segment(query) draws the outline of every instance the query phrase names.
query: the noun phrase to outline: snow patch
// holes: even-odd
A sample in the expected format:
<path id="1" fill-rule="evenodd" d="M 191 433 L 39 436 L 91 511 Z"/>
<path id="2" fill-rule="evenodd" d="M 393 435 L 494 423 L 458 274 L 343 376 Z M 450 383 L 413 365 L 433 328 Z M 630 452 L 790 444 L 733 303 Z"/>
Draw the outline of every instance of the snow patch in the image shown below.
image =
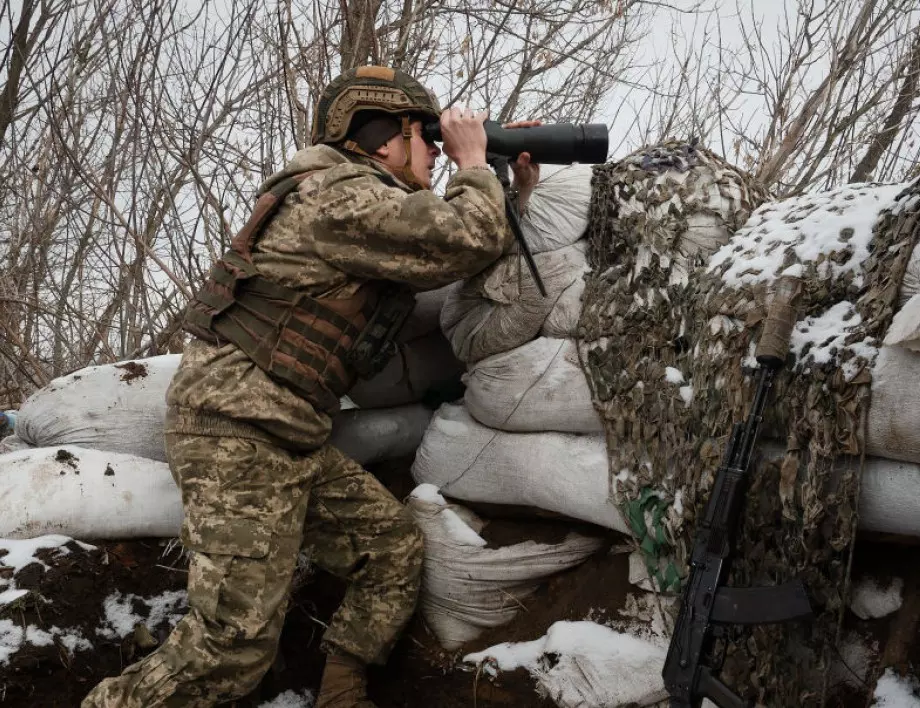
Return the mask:
<path id="1" fill-rule="evenodd" d="M 878 681 L 875 689 L 873 707 L 878 708 L 920 708 L 920 682 L 913 676 L 900 677 L 889 667 Z"/>
<path id="2" fill-rule="evenodd" d="M 8 665 L 10 657 L 28 644 L 40 647 L 53 645 L 56 637 L 59 642 L 72 655 L 78 650 L 82 651 L 92 649 L 92 644 L 85 639 L 78 630 L 62 630 L 54 625 L 49 632 L 34 625 L 28 625 L 25 629 L 8 619 L 2 619 L 0 623 L 0 665 Z"/>
<path id="3" fill-rule="evenodd" d="M 259 705 L 258 708 L 310 708 L 314 705 L 315 697 L 311 691 L 305 690 L 301 693 L 296 693 L 292 689 L 280 694 L 273 699 Z"/>
<path id="4" fill-rule="evenodd" d="M 665 368 L 665 379 L 668 383 L 677 384 L 683 384 L 685 380 L 684 376 L 680 370 L 671 366 Z"/>
<path id="5" fill-rule="evenodd" d="M 574 708 L 587 705 L 617 705 L 642 701 L 661 692 L 664 686 L 660 675 L 667 649 L 665 640 L 642 639 L 590 622 L 563 622 L 553 624 L 544 637 L 530 642 L 500 644 L 464 657 L 464 661 L 481 666 L 486 672 L 509 671 L 518 668 L 526 668 L 537 681 L 541 691 L 550 696 L 561 708 Z"/>
<path id="6" fill-rule="evenodd" d="M 146 599 L 133 594 L 123 595 L 117 591 L 104 599 L 103 604 L 105 615 L 102 626 L 96 629 L 97 634 L 109 639 L 121 639 L 133 632 L 136 626 L 142 623 L 152 630 L 165 621 L 171 626 L 175 626 L 185 613 L 178 611 L 187 605 L 187 594 L 185 590 L 165 592 L 161 595 Z M 146 618 L 133 611 L 136 603 L 146 604 L 149 610 Z"/>
<path id="7" fill-rule="evenodd" d="M 28 594 L 27 590 L 16 589 L 15 575 L 24 568 L 33 563 L 37 563 L 47 570 L 48 566 L 37 557 L 37 552 L 44 549 L 55 549 L 58 555 L 67 555 L 71 552 L 65 545 L 73 541 L 86 551 L 94 550 L 95 546 L 78 541 L 68 536 L 60 535 L 44 535 L 35 538 L 22 540 L 6 539 L 0 539 L 0 567 L 12 568 L 12 578 L 0 578 L 0 607 L 7 605 Z"/>
<path id="8" fill-rule="evenodd" d="M 855 584 L 850 602 L 850 609 L 863 620 L 884 617 L 898 610 L 902 604 L 903 579 L 895 577 L 888 587 L 883 588 L 875 578 L 866 577 L 861 579 Z"/>
<path id="9" fill-rule="evenodd" d="M 828 277 L 837 277 L 846 272 L 853 272 L 857 286 L 861 284 L 861 265 L 869 256 L 869 248 L 875 223 L 883 210 L 892 206 L 896 197 L 906 185 L 873 186 L 856 184 L 817 194 L 809 194 L 777 203 L 770 202 L 757 209 L 742 229 L 710 259 L 709 271 L 713 271 L 727 262 L 731 264 L 721 276 L 725 282 L 736 287 L 762 282 L 770 282 L 783 271 L 805 262 L 815 262 L 823 255 Z M 827 257 L 836 254 L 833 260 Z"/>

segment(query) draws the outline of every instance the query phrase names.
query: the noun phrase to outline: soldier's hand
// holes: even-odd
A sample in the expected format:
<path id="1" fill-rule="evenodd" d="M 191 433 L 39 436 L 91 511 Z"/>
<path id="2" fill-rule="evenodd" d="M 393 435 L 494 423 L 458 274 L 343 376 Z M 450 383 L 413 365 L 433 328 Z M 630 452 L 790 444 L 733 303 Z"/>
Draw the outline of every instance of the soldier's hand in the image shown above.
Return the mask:
<path id="1" fill-rule="evenodd" d="M 514 186 L 520 193 L 529 195 L 540 179 L 540 164 L 531 162 L 530 152 L 523 152 L 510 165 L 514 178 Z M 542 125 L 542 120 L 528 120 L 506 123 L 501 126 L 507 129 L 534 127 Z"/>
<path id="2" fill-rule="evenodd" d="M 487 112 L 475 112 L 467 108 L 453 107 L 446 110 L 441 114 L 440 121 L 443 144 L 443 152 L 462 169 L 475 166 L 487 166 L 486 157 L 486 149 L 487 139 L 483 124 L 488 116 Z"/>

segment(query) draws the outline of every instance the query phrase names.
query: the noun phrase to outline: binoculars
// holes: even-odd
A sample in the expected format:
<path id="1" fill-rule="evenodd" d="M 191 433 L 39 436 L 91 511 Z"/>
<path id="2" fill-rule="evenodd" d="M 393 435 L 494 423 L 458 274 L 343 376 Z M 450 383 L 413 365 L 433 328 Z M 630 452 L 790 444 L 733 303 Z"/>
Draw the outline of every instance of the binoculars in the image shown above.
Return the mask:
<path id="1" fill-rule="evenodd" d="M 567 165 L 574 163 L 598 164 L 606 161 L 608 150 L 608 127 L 604 124 L 583 124 L 563 123 L 511 129 L 502 128 L 498 122 L 486 120 L 484 124 L 487 140 L 487 152 L 504 156 L 514 160 L 521 152 L 528 152 L 535 163 Z M 427 142 L 442 142 L 441 128 L 438 122 L 424 124 L 421 132 Z"/>

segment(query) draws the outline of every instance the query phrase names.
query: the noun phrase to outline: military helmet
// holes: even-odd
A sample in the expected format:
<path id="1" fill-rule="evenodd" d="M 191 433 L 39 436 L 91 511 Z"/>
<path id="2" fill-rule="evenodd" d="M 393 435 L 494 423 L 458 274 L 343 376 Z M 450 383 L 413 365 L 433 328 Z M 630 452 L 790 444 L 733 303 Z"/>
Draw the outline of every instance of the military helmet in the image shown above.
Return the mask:
<path id="1" fill-rule="evenodd" d="M 363 110 L 373 110 L 396 114 L 420 114 L 433 120 L 439 120 L 441 111 L 438 101 L 434 94 L 419 82 L 401 70 L 377 66 L 363 66 L 346 71 L 325 88 L 315 109 L 311 137 L 312 144 L 326 143 L 333 144 L 341 142 L 348 133 L 351 122 L 356 113 Z"/>

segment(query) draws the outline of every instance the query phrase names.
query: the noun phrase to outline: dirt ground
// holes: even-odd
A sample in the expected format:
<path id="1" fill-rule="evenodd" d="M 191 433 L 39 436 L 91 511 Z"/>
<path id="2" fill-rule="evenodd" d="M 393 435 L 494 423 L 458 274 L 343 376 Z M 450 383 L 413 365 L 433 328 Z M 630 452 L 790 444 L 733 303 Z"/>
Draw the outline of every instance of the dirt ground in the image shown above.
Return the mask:
<path id="1" fill-rule="evenodd" d="M 67 557 L 43 551 L 49 570 L 33 564 L 17 575 L 17 584 L 51 600 L 50 604 L 31 599 L 3 609 L 1 616 L 23 626 L 33 624 L 42 627 L 81 627 L 96 649 L 71 656 L 59 646 L 29 647 L 14 654 L 9 665 L 0 667 L 0 705 L 11 708 L 74 708 L 97 680 L 116 673 L 143 653 L 131 635 L 122 642 L 108 641 L 94 634 L 102 619 L 101 600 L 116 590 L 145 597 L 184 588 L 186 577 L 180 552 L 167 549 L 166 541 L 153 539 L 131 542 L 98 544 L 95 551 L 86 551 L 73 544 Z M 554 621 L 590 619 L 601 621 L 615 618 L 627 599 L 626 556 L 603 550 L 576 569 L 555 578 L 524 603 L 526 608 L 513 623 L 491 631 L 454 654 L 443 652 L 418 617 L 398 645 L 387 666 L 371 671 L 371 696 L 381 708 L 456 708 L 502 706 L 538 707 L 554 705 L 536 696 L 532 680 L 523 672 L 503 675 L 494 682 L 460 666 L 459 657 L 499 642 L 537 639 Z M 317 688 L 322 670 L 323 656 L 317 649 L 323 626 L 339 602 L 343 589 L 336 578 L 314 571 L 295 594 L 282 639 L 279 659 L 253 695 L 236 703 L 237 708 L 251 708 L 287 689 Z M 858 544 L 854 569 L 879 575 L 894 574 L 909 579 L 920 565 L 920 547 L 863 541 Z M 865 623 L 848 614 L 847 627 L 878 639 L 881 653 L 890 634 L 905 623 L 898 614 Z M 494 521 L 483 533 L 493 546 L 516 541 L 521 519 L 514 522 Z M 545 519 L 527 523 L 528 535 L 548 540 L 559 536 L 567 525 Z M 915 635 L 900 639 L 902 660 L 916 674 L 920 668 L 920 642 Z M 834 705 L 865 705 L 865 694 L 850 686 Z M 153 638 L 163 640 L 167 627 L 156 627 Z"/>

